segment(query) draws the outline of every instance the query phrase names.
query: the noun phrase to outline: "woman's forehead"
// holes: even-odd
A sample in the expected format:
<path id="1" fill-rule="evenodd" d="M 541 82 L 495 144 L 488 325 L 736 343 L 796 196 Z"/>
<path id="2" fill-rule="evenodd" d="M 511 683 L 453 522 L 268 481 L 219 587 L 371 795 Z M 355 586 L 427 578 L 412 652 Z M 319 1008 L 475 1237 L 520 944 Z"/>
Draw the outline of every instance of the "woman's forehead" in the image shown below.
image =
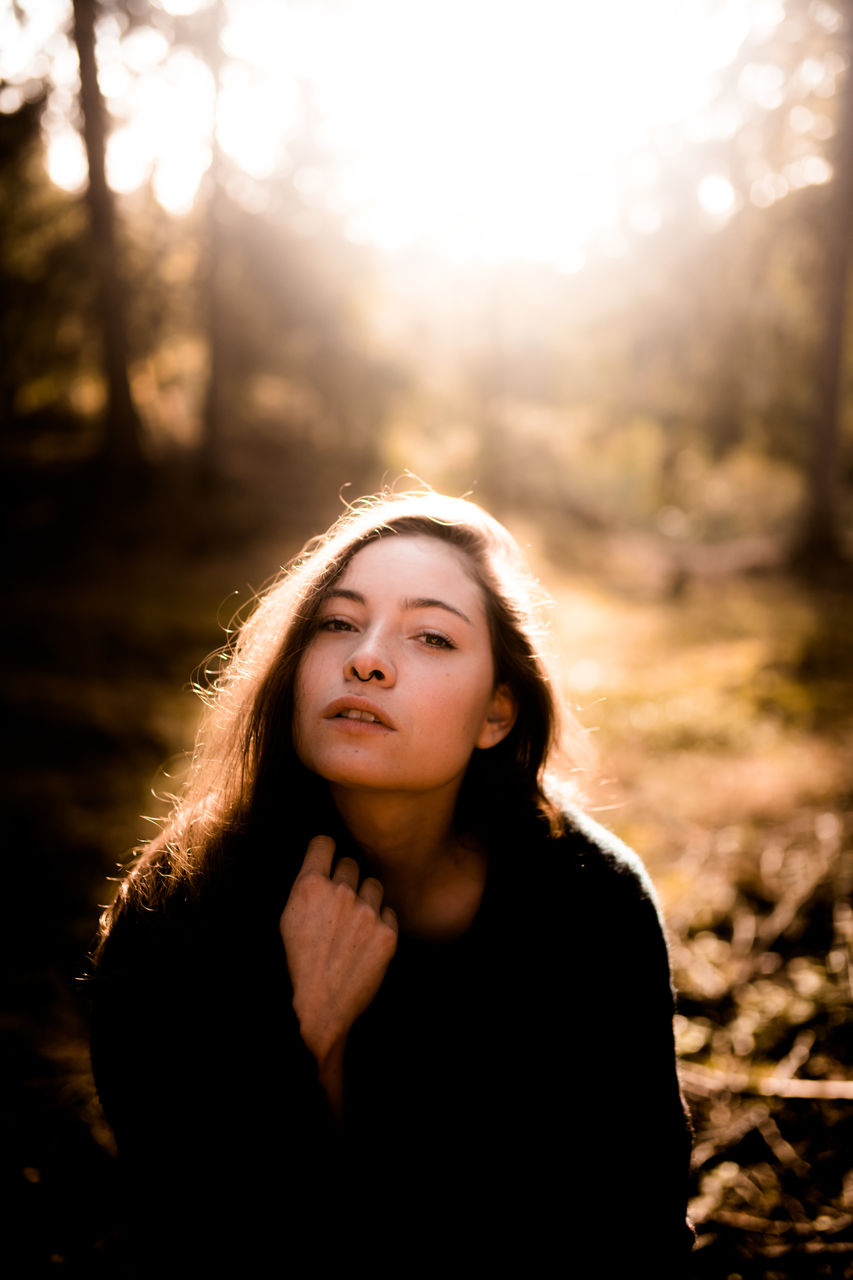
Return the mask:
<path id="1" fill-rule="evenodd" d="M 393 590 L 410 597 L 427 597 L 441 591 L 454 593 L 480 612 L 485 612 L 482 588 L 477 580 L 471 560 L 465 552 L 440 538 L 421 534 L 398 534 L 390 531 L 359 549 L 350 559 L 334 586 L 352 588 L 360 583 L 374 590 Z"/>

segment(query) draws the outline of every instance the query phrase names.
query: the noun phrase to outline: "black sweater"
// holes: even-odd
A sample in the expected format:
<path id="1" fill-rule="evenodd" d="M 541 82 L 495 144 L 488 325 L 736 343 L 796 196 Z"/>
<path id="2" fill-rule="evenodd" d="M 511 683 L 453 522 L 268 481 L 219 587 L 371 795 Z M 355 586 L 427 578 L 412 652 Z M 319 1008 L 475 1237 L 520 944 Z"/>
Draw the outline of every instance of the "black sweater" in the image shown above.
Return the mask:
<path id="1" fill-rule="evenodd" d="M 93 982 L 93 1066 L 102 1104 L 115 1132 L 128 1185 L 127 1246 L 142 1268 L 228 1259 L 246 1275 L 333 1275 L 354 1262 L 401 1276 L 478 1273 L 494 1265 L 511 1275 L 681 1276 L 692 1241 L 685 1219 L 689 1131 L 676 1077 L 668 957 L 654 893 L 637 857 L 590 820 L 577 818 L 559 840 L 531 819 L 491 850 L 483 904 L 467 934 L 447 943 L 402 937 L 378 996 L 350 1034 L 345 1065 L 345 1118 L 340 1126 L 331 1121 L 312 1060 L 299 1035 L 278 921 L 293 873 L 269 883 L 269 860 L 253 858 L 252 839 L 235 839 L 218 881 L 198 902 L 176 893 L 167 908 L 152 913 L 132 904 L 112 927 Z"/>

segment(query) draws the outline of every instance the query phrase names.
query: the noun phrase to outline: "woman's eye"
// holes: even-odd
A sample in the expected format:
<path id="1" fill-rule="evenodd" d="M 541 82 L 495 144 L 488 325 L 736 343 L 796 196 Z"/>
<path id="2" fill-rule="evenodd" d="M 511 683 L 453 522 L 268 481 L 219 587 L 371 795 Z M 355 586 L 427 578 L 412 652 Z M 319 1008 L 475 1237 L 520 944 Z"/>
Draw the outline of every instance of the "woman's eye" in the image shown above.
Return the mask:
<path id="1" fill-rule="evenodd" d="M 421 636 L 422 641 L 429 647 L 441 649 L 453 649 L 456 647 L 450 639 L 438 632 L 424 632 Z"/>
<path id="2" fill-rule="evenodd" d="M 319 621 L 318 626 L 318 630 L 329 632 L 343 632 L 353 630 L 353 626 L 345 619 L 337 617 L 327 617 Z"/>

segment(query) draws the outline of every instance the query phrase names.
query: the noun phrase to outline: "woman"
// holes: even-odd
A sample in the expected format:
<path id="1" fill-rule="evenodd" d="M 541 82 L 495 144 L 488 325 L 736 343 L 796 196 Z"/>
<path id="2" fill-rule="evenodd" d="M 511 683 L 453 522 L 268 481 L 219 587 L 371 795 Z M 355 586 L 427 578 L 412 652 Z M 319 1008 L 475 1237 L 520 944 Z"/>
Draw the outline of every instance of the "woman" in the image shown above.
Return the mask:
<path id="1" fill-rule="evenodd" d="M 93 984 L 93 1062 L 98 1089 L 127 1173 L 129 1250 L 152 1263 L 231 1259 L 245 1274 L 329 1272 L 355 1262 L 405 1276 L 496 1265 L 525 1276 L 553 1270 L 584 1275 L 683 1274 L 692 1238 L 684 1215 L 689 1133 L 676 1076 L 667 952 L 653 893 L 637 858 L 589 819 L 559 806 L 557 784 L 544 778 L 560 747 L 553 690 L 537 646 L 533 586 L 506 531 L 475 505 L 428 491 L 363 500 L 302 554 L 260 601 L 222 665 L 185 790 L 160 838 L 142 852 L 103 921 Z"/>

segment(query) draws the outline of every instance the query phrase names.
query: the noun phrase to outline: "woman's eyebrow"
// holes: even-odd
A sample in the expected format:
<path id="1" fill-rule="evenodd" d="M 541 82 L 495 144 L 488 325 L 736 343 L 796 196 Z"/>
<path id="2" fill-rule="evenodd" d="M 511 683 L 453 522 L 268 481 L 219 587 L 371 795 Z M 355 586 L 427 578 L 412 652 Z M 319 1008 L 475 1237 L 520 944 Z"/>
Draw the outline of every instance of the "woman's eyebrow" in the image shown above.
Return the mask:
<path id="1" fill-rule="evenodd" d="M 404 609 L 411 610 L 434 608 L 440 608 L 457 616 L 470 625 L 473 625 L 470 618 L 459 608 L 437 598 L 422 597 L 403 600 Z"/>
<path id="2" fill-rule="evenodd" d="M 457 616 L 467 623 L 473 626 L 471 619 L 459 608 L 437 598 L 428 597 L 406 598 L 401 602 L 405 611 L 432 608 L 439 608 Z M 322 596 L 323 600 L 342 598 L 363 605 L 367 604 L 364 595 L 356 591 L 340 587 L 332 587 Z"/>
<path id="3" fill-rule="evenodd" d="M 332 587 L 322 594 L 321 601 L 337 598 L 346 599 L 362 605 L 366 604 L 365 598 L 362 594 L 352 590 L 336 587 Z"/>

